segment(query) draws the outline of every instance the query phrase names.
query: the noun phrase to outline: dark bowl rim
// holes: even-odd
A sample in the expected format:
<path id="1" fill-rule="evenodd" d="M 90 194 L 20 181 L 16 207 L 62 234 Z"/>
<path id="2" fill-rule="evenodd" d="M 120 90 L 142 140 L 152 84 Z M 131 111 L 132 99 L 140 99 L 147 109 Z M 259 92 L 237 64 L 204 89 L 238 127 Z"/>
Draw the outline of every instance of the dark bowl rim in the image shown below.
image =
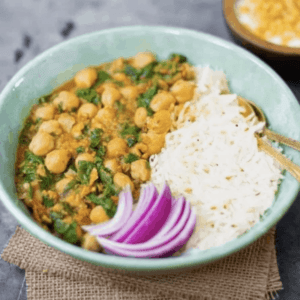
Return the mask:
<path id="1" fill-rule="evenodd" d="M 245 42 L 253 45 L 258 48 L 262 52 L 268 52 L 277 55 L 284 56 L 288 56 L 298 58 L 300 58 L 300 48 L 294 47 L 290 47 L 277 45 L 266 41 L 260 38 L 253 34 L 242 25 L 238 19 L 235 10 L 235 5 L 238 0 L 223 0 L 223 15 L 227 24 L 230 29 L 234 34 Z"/>

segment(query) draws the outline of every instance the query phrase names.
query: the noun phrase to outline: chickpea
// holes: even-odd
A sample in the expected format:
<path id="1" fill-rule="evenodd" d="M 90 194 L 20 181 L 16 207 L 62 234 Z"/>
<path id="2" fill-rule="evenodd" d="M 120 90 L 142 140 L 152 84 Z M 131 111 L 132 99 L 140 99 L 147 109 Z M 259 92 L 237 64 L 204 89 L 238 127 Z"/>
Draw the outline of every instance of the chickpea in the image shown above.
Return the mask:
<path id="1" fill-rule="evenodd" d="M 99 110 L 95 118 L 99 120 L 102 124 L 108 127 L 113 121 L 115 118 L 116 113 L 115 112 L 113 108 L 109 107 L 105 107 L 105 108 Z"/>
<path id="2" fill-rule="evenodd" d="M 44 105 L 46 106 L 39 107 L 35 112 L 35 116 L 36 118 L 40 118 L 44 120 L 49 120 L 53 119 L 55 111 L 55 107 L 52 105 Z"/>
<path id="3" fill-rule="evenodd" d="M 182 63 L 182 72 L 184 76 L 183 77 L 187 80 L 193 80 L 195 78 L 195 74 L 194 67 L 190 66 L 188 63 L 184 63 L 183 65 Z"/>
<path id="4" fill-rule="evenodd" d="M 74 138 L 78 138 L 82 133 L 83 128 L 84 130 L 84 123 L 80 122 L 73 126 L 71 132 Z"/>
<path id="5" fill-rule="evenodd" d="M 78 108 L 80 103 L 79 98 L 74 94 L 68 91 L 62 91 L 57 95 L 59 96 L 55 98 L 53 102 L 56 107 L 58 107 L 60 104 L 63 110 L 64 111 L 69 111 L 73 109 L 74 108 Z"/>
<path id="6" fill-rule="evenodd" d="M 113 139 L 107 144 L 107 157 L 110 158 L 116 158 L 120 156 L 125 155 L 128 151 L 128 147 L 126 141 L 123 139 L 118 137 Z"/>
<path id="7" fill-rule="evenodd" d="M 73 179 L 70 177 L 66 178 L 64 178 L 59 181 L 55 184 L 55 188 L 58 193 L 61 194 L 63 193 L 67 186 Z"/>
<path id="8" fill-rule="evenodd" d="M 104 167 L 108 169 L 114 174 L 121 171 L 121 167 L 117 160 L 115 159 L 106 159 L 104 162 Z"/>
<path id="9" fill-rule="evenodd" d="M 155 95 L 152 100 L 150 104 L 150 108 L 154 111 L 156 112 L 160 110 L 168 110 L 171 105 L 172 104 L 176 102 L 176 100 L 173 95 L 169 92 L 165 91 L 161 91 L 161 92 Z"/>
<path id="10" fill-rule="evenodd" d="M 113 107 L 113 106 L 115 102 L 116 101 L 120 99 L 122 95 L 121 94 L 116 88 L 108 88 L 106 89 L 105 89 L 102 95 L 102 102 L 105 107 Z"/>
<path id="11" fill-rule="evenodd" d="M 173 95 L 179 103 L 183 103 L 192 99 L 194 95 L 195 85 L 195 83 L 187 81 L 182 80 L 180 79 L 174 83 L 170 90 Z"/>
<path id="12" fill-rule="evenodd" d="M 138 94 L 138 90 L 137 87 L 133 86 L 126 86 L 128 87 L 121 88 L 120 91 L 123 97 L 127 100 L 135 100 L 137 97 L 139 93 Z"/>
<path id="13" fill-rule="evenodd" d="M 51 134 L 60 135 L 62 133 L 62 129 L 58 121 L 56 120 L 48 120 L 50 121 L 44 121 L 41 125 L 40 124 L 39 131 L 43 131 L 48 133 Z"/>
<path id="14" fill-rule="evenodd" d="M 148 146 L 146 144 L 142 143 L 138 143 L 136 144 L 130 149 L 130 153 L 132 153 L 140 157 L 142 156 L 142 153 L 146 153 L 148 149 Z"/>
<path id="15" fill-rule="evenodd" d="M 97 93 L 101 94 L 103 93 L 105 89 L 114 88 L 115 88 L 116 90 L 117 86 L 115 83 L 111 82 L 104 82 L 103 84 L 99 85 L 96 89 Z"/>
<path id="16" fill-rule="evenodd" d="M 90 119 L 94 117 L 97 113 L 98 109 L 97 106 L 91 103 L 86 103 L 82 105 L 81 106 L 78 110 L 78 117 L 86 118 Z"/>
<path id="17" fill-rule="evenodd" d="M 97 73 L 95 69 L 93 68 L 86 68 L 82 70 L 78 71 L 74 78 L 75 83 L 78 88 L 90 88 L 95 82 L 97 78 Z"/>
<path id="18" fill-rule="evenodd" d="M 143 155 L 141 156 L 144 158 L 148 158 L 150 155 L 159 153 L 164 146 L 165 140 L 165 134 L 158 134 L 152 131 L 150 131 L 146 134 L 142 134 L 141 136 L 142 138 L 142 142 L 148 146 L 147 152 Z"/>
<path id="19" fill-rule="evenodd" d="M 110 67 L 110 72 L 114 72 L 118 70 L 122 70 L 124 67 L 124 58 L 122 57 L 119 58 L 113 61 Z"/>
<path id="20" fill-rule="evenodd" d="M 105 222 L 109 220 L 109 218 L 106 213 L 104 209 L 101 205 L 97 205 L 99 206 L 94 207 L 91 212 L 90 215 L 90 219 L 94 224 Z"/>
<path id="21" fill-rule="evenodd" d="M 136 125 L 140 128 L 141 128 L 145 125 L 147 117 L 147 112 L 146 108 L 142 107 L 139 107 L 136 111 L 134 117 L 134 121 Z"/>
<path id="22" fill-rule="evenodd" d="M 126 175 L 122 173 L 119 172 L 115 174 L 113 180 L 115 184 L 119 187 L 123 189 L 124 188 L 129 184 L 132 192 L 134 190 L 134 186 L 130 178 Z"/>
<path id="23" fill-rule="evenodd" d="M 140 69 L 146 66 L 152 62 L 154 62 L 156 59 L 154 55 L 152 53 L 148 52 L 139 52 L 133 57 L 132 66 L 136 68 Z"/>
<path id="24" fill-rule="evenodd" d="M 105 126 L 98 120 L 99 119 L 93 118 L 91 122 L 91 126 L 90 129 L 93 130 L 96 128 L 98 128 L 104 130 L 105 130 Z"/>
<path id="25" fill-rule="evenodd" d="M 96 237 L 89 234 L 89 233 L 85 233 L 87 234 L 84 234 L 83 239 L 82 247 L 87 250 L 97 252 L 99 252 L 101 247 L 97 241 Z"/>
<path id="26" fill-rule="evenodd" d="M 117 73 L 113 74 L 113 79 L 117 80 L 118 81 L 122 82 L 126 85 L 130 85 L 131 83 L 131 82 L 130 78 L 123 73 Z"/>
<path id="27" fill-rule="evenodd" d="M 171 121 L 170 112 L 166 110 L 160 110 L 154 114 L 153 118 L 151 118 L 148 124 L 148 128 L 158 134 L 165 133 L 167 133 L 171 127 L 172 123 Z"/>
<path id="28" fill-rule="evenodd" d="M 144 182 L 149 180 L 151 172 L 150 169 L 147 164 L 148 163 L 145 159 L 141 159 L 131 163 L 131 175 L 133 179 L 141 180 L 144 181 Z"/>
<path id="29" fill-rule="evenodd" d="M 38 132 L 33 138 L 29 146 L 29 150 L 33 152 L 36 155 L 42 156 L 45 155 L 53 149 L 54 149 L 55 143 L 54 144 L 54 139 L 49 133 L 42 131 L 40 132 Z"/>
<path id="30" fill-rule="evenodd" d="M 79 165 L 79 161 L 83 161 L 94 162 L 94 156 L 88 153 L 81 153 L 83 154 L 79 154 L 76 159 L 75 161 L 75 165 L 78 170 Z"/>
<path id="31" fill-rule="evenodd" d="M 158 82 L 158 87 L 163 90 L 168 91 L 169 87 L 169 86 L 166 81 L 165 81 L 161 79 L 159 79 Z"/>
<path id="32" fill-rule="evenodd" d="M 46 173 L 45 169 L 43 164 L 39 164 L 36 170 L 36 173 L 41 176 L 45 177 L 47 176 Z"/>
<path id="33" fill-rule="evenodd" d="M 67 113 L 63 113 L 59 115 L 58 121 L 59 123 L 63 129 L 65 131 L 69 133 L 71 132 L 72 128 L 75 123 L 75 118 L 70 115 Z"/>
<path id="34" fill-rule="evenodd" d="M 54 150 L 47 154 L 46 158 L 45 159 L 45 164 L 49 171 L 56 174 L 62 173 L 66 168 L 71 156 L 68 150 L 62 149 L 58 150 Z"/>

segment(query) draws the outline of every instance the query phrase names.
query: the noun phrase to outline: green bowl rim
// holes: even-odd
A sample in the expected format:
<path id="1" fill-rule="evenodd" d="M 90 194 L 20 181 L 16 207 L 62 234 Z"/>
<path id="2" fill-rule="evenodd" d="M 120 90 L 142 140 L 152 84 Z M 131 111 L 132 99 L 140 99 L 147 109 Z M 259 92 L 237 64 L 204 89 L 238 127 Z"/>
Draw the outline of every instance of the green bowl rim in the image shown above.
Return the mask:
<path id="1" fill-rule="evenodd" d="M 179 270 L 183 268 L 191 268 L 223 258 L 244 248 L 269 231 L 283 216 L 292 204 L 298 193 L 298 190 L 293 194 L 293 198 L 272 218 L 267 218 L 258 224 L 256 224 L 256 230 L 251 230 L 244 235 L 219 247 L 212 248 L 208 250 L 200 251 L 198 255 L 152 259 L 127 258 L 96 253 L 91 252 L 70 244 L 48 233 L 22 212 L 16 203 L 12 201 L 1 181 L 0 182 L 0 198 L 8 210 L 27 231 L 46 244 L 74 257 L 104 267 L 114 269 L 122 269 L 128 271 L 158 271 Z M 69 44 L 75 43 L 94 36 L 101 36 L 116 32 L 124 31 L 128 32 L 132 31 L 161 32 L 179 35 L 188 35 L 197 39 L 204 40 L 216 45 L 231 49 L 242 54 L 246 58 L 260 66 L 271 76 L 276 80 L 282 82 L 284 88 L 290 99 L 297 101 L 295 97 L 287 85 L 275 71 L 260 59 L 243 48 L 221 38 L 205 33 L 193 30 L 178 27 L 158 26 L 126 26 L 102 30 L 82 35 L 63 42 L 50 48 L 37 56 L 18 71 L 7 84 L 0 95 L 0 110 L 6 97 L 26 72 L 53 53 Z"/>

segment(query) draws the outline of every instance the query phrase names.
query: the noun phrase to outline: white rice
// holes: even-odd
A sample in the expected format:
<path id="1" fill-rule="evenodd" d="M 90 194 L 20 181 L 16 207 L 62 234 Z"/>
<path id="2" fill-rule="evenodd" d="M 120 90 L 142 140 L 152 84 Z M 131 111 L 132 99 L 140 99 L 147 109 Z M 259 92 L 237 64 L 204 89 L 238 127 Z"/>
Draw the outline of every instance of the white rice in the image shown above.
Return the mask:
<path id="1" fill-rule="evenodd" d="M 150 163 L 152 171 L 151 180 L 160 190 L 164 181 L 167 181 L 174 196 L 184 195 L 194 208 L 197 214 L 197 223 L 193 234 L 188 243 L 186 248 L 193 248 L 206 249 L 221 245 L 239 236 L 259 221 L 260 217 L 272 204 L 277 187 L 282 177 L 281 171 L 270 156 L 258 150 L 254 132 L 261 130 L 264 124 L 256 122 L 255 118 L 248 120 L 241 116 L 242 109 L 237 102 L 237 95 L 228 93 L 228 88 L 225 73 L 218 71 L 213 71 L 208 67 L 203 68 L 197 67 L 197 80 L 198 86 L 195 100 L 186 103 L 177 121 L 177 129 L 167 134 L 165 146 L 159 154 L 150 157 Z M 194 122 L 190 122 L 191 116 L 196 118 Z"/>

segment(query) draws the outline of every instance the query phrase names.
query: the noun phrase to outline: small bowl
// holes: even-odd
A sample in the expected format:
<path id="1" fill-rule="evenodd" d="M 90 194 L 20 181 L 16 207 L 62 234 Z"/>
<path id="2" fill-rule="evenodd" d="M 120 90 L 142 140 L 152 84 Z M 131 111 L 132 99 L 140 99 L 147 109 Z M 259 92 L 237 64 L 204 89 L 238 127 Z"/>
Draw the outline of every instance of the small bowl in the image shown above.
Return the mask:
<path id="1" fill-rule="evenodd" d="M 228 28 L 234 40 L 237 44 L 241 45 L 263 59 L 282 75 L 286 77 L 295 79 L 295 76 L 299 76 L 300 58 L 300 48 L 290 47 L 277 45 L 273 43 L 268 42 L 260 38 L 252 33 L 247 29 L 243 25 L 239 20 L 236 13 L 236 5 L 241 0 L 223 0 L 223 14 Z M 292 73 L 296 70 L 297 70 L 296 74 Z"/>
<path id="2" fill-rule="evenodd" d="M 129 57 L 140 51 L 152 51 L 157 54 L 158 59 L 166 59 L 171 52 L 179 53 L 188 57 L 189 61 L 194 65 L 209 66 L 215 70 L 223 70 L 229 82 L 231 91 L 243 97 L 254 101 L 263 109 L 270 124 L 275 131 L 295 139 L 300 139 L 300 107 L 294 95 L 284 81 L 267 65 L 258 58 L 247 51 L 231 43 L 211 35 L 181 28 L 163 27 L 134 26 L 110 29 L 83 35 L 59 44 L 36 57 L 20 70 L 15 75 L 6 86 L 0 95 L 0 199 L 9 211 L 28 232 L 45 243 L 78 259 L 92 263 L 112 271 L 119 271 L 141 273 L 163 273 L 178 272 L 212 262 L 232 254 L 252 243 L 268 231 L 280 220 L 296 198 L 299 190 L 299 183 L 290 174 L 286 174 L 275 197 L 275 201 L 261 221 L 242 236 L 229 242 L 222 246 L 202 251 L 195 249 L 178 257 L 173 257 L 157 259 L 140 259 L 114 256 L 91 252 L 68 243 L 49 233 L 35 222 L 22 202 L 17 198 L 14 180 L 15 169 L 14 165 L 19 133 L 32 106 L 40 96 L 49 93 L 56 87 L 73 77 L 78 70 L 90 65 L 98 65 L 122 56 Z M 295 163 L 300 164 L 300 153 L 292 149 L 284 148 L 285 152 Z"/>

